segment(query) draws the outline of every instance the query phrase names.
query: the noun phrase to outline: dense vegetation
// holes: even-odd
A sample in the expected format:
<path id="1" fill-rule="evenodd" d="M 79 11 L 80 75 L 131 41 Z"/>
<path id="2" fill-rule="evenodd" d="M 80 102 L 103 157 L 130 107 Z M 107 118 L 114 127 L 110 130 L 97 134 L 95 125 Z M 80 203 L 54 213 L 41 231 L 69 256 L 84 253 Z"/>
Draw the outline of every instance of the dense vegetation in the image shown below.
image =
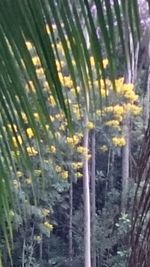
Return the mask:
<path id="1" fill-rule="evenodd" d="M 144 140 L 145 131 L 149 123 L 149 67 L 149 56 L 148 51 L 149 39 L 145 43 L 145 36 L 148 30 L 147 18 L 148 6 L 145 0 L 146 10 L 141 9 L 141 1 L 137 7 L 136 1 L 119 1 L 66 1 L 65 6 L 63 1 L 22 1 L 17 0 L 13 7 L 11 0 L 1 4 L 3 13 L 0 19 L 0 35 L 2 39 L 0 46 L 3 53 L 1 57 L 2 62 L 0 84 L 1 103 L 0 132 L 0 169 L 0 187 L 1 193 L 0 200 L 1 224 L 1 258 L 3 266 L 26 267 L 46 267 L 50 266 L 63 267 L 75 266 L 96 267 L 116 267 L 135 266 L 148 266 L 147 247 L 141 255 L 140 249 L 134 254 L 134 237 L 138 236 L 139 231 L 136 227 L 136 219 L 147 229 L 147 225 L 142 216 L 148 220 L 143 210 L 137 215 L 135 207 L 140 195 L 143 196 L 145 185 L 143 181 L 147 180 L 144 176 L 139 180 L 138 168 L 140 164 L 139 156 Z M 144 239 L 145 232 L 141 230 L 140 238 L 135 239 L 141 245 Z M 139 32 L 142 28 L 141 38 L 139 47 Z M 138 259 L 146 265 L 139 265 Z M 140 12 L 140 18 L 138 15 L 138 7 Z M 9 13 L 9 19 L 5 18 Z"/>

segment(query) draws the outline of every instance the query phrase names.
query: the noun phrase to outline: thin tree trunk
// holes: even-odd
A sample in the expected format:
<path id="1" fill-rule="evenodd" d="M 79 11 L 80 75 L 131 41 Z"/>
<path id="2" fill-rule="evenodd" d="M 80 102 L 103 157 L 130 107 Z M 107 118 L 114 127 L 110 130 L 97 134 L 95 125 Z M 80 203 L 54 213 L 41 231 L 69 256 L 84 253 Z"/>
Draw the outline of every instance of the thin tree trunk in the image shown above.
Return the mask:
<path id="1" fill-rule="evenodd" d="M 89 173 L 88 158 L 86 154 L 83 157 L 83 189 L 84 207 L 84 267 L 91 267 L 91 238 L 90 233 L 91 235 L 90 222 L 90 198 L 89 179 Z M 88 117 L 86 113 L 85 115 L 85 121 L 84 140 L 84 147 L 87 151 L 88 150 L 89 136 L 89 131 L 87 127 L 88 119 Z"/>
<path id="2" fill-rule="evenodd" d="M 96 267 L 96 234 L 96 217 L 95 219 L 96 212 L 95 197 L 96 199 L 95 186 L 95 130 L 93 130 L 92 135 L 92 143 L 91 154 L 92 158 L 91 165 L 91 241 L 92 251 L 91 249 L 92 255 L 91 254 L 92 263 L 92 267 Z"/>
<path id="3" fill-rule="evenodd" d="M 146 90 L 145 103 L 145 129 L 147 129 L 149 119 L 150 115 L 150 65 L 148 68 L 148 73 L 147 86 Z"/>
<path id="4" fill-rule="evenodd" d="M 70 208 L 69 217 L 69 255 L 70 263 L 72 262 L 73 252 L 73 238 L 72 227 L 73 217 L 72 219 L 73 213 L 73 189 L 72 180 L 71 178 L 70 182 L 69 199 Z"/>
<path id="5" fill-rule="evenodd" d="M 123 133 L 125 137 L 126 143 L 122 150 L 122 193 L 121 206 L 121 210 L 124 214 L 125 213 L 127 208 L 128 192 L 129 175 L 129 171 L 130 153 L 130 140 L 129 142 L 130 136 L 130 125 L 129 127 L 130 119 L 128 115 L 125 119 L 123 127 Z"/>

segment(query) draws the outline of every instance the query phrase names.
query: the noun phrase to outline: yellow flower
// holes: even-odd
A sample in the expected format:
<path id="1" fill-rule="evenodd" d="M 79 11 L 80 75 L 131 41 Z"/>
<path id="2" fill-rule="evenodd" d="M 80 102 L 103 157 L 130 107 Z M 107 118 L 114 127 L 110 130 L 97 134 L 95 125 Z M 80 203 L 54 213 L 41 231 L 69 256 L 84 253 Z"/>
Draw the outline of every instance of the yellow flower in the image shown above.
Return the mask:
<path id="1" fill-rule="evenodd" d="M 18 180 L 14 179 L 13 182 L 14 188 L 18 189 L 20 186 L 20 182 Z"/>
<path id="2" fill-rule="evenodd" d="M 31 50 L 33 47 L 32 43 L 28 41 L 24 44 L 26 44 L 28 50 Z"/>
<path id="3" fill-rule="evenodd" d="M 83 167 L 83 162 L 73 162 L 71 165 L 74 170 L 79 169 Z"/>
<path id="4" fill-rule="evenodd" d="M 106 68 L 108 66 L 109 62 L 107 58 L 105 58 L 105 60 L 104 58 L 102 62 L 103 64 L 103 68 Z"/>
<path id="5" fill-rule="evenodd" d="M 29 156 L 34 156 L 38 154 L 38 151 L 36 150 L 35 149 L 32 145 L 31 147 L 27 147 L 26 149 Z"/>
<path id="6" fill-rule="evenodd" d="M 69 98 L 65 99 L 64 103 L 65 101 L 65 104 L 71 104 L 72 103 L 71 99 L 67 99 Z"/>
<path id="7" fill-rule="evenodd" d="M 118 93 L 122 92 L 122 88 L 124 80 L 124 78 L 122 77 L 120 78 L 115 80 L 116 92 Z"/>
<path id="8" fill-rule="evenodd" d="M 18 145 L 21 145 L 22 143 L 22 138 L 19 134 L 16 138 L 15 136 L 13 137 L 12 138 L 13 144 L 17 149 Z"/>
<path id="9" fill-rule="evenodd" d="M 80 139 L 78 135 L 74 135 L 71 137 L 67 137 L 66 139 L 66 143 L 72 145 L 77 145 L 79 143 Z"/>
<path id="10" fill-rule="evenodd" d="M 34 174 L 40 176 L 42 173 L 43 172 L 39 169 L 35 170 L 34 169 Z"/>
<path id="11" fill-rule="evenodd" d="M 19 171 L 16 172 L 16 177 L 19 178 L 23 176 L 23 172 Z"/>
<path id="12" fill-rule="evenodd" d="M 65 65 L 64 61 L 60 61 L 56 60 L 55 63 L 56 63 L 57 71 L 61 71 L 62 69 Z"/>
<path id="13" fill-rule="evenodd" d="M 73 82 L 70 76 L 64 76 L 63 79 L 64 77 L 62 85 L 71 89 L 73 86 Z"/>
<path id="14" fill-rule="evenodd" d="M 55 171 L 58 173 L 60 173 L 62 170 L 61 166 L 57 165 L 55 167 Z"/>
<path id="15" fill-rule="evenodd" d="M 52 95 L 48 97 L 48 101 L 51 106 L 54 107 L 56 106 L 56 102 L 53 96 Z"/>
<path id="16" fill-rule="evenodd" d="M 78 178 L 83 177 L 83 174 L 79 172 L 77 172 L 73 175 Z"/>
<path id="17" fill-rule="evenodd" d="M 95 60 L 93 56 L 90 57 L 90 62 L 92 67 L 95 66 Z"/>
<path id="18" fill-rule="evenodd" d="M 125 138 L 123 137 L 113 137 L 112 139 L 112 143 L 116 146 L 121 147 L 125 145 L 126 143 Z"/>
<path id="19" fill-rule="evenodd" d="M 61 114 L 57 113 L 59 114 L 55 114 L 56 121 L 57 120 L 61 120 Z"/>
<path id="20" fill-rule="evenodd" d="M 18 132 L 17 131 L 17 126 L 14 124 L 10 125 L 12 124 L 7 124 L 7 127 L 12 131 Z"/>
<path id="21" fill-rule="evenodd" d="M 38 69 L 36 69 L 36 73 L 39 78 L 41 78 L 44 74 L 45 76 L 44 69 L 42 67 Z"/>
<path id="22" fill-rule="evenodd" d="M 43 86 L 44 86 L 43 90 L 47 92 L 50 90 L 50 89 L 49 85 L 47 81 L 44 81 Z"/>
<path id="23" fill-rule="evenodd" d="M 45 223 L 44 221 L 44 226 L 51 231 L 53 230 L 53 225 L 46 221 Z"/>
<path id="24" fill-rule="evenodd" d="M 50 28 L 48 24 L 46 24 L 45 27 L 47 34 L 50 34 Z"/>
<path id="25" fill-rule="evenodd" d="M 24 122 L 27 123 L 28 123 L 28 119 L 26 113 L 22 112 L 21 111 L 21 116 Z"/>
<path id="26" fill-rule="evenodd" d="M 28 91 L 26 92 L 30 92 L 35 93 L 36 91 L 35 87 L 32 81 L 27 81 L 29 82 L 25 85 L 25 89 Z"/>
<path id="27" fill-rule="evenodd" d="M 41 62 L 39 57 L 37 56 L 33 57 L 32 56 L 32 61 L 34 66 L 41 66 Z"/>
<path id="28" fill-rule="evenodd" d="M 107 126 L 113 127 L 117 127 L 117 129 L 119 125 L 119 121 L 115 120 L 112 120 L 108 121 L 104 124 Z"/>
<path id="29" fill-rule="evenodd" d="M 52 145 L 51 145 L 49 149 L 50 152 L 52 153 L 56 153 L 56 147 Z"/>
<path id="30" fill-rule="evenodd" d="M 50 116 L 50 121 L 53 122 L 55 121 L 55 118 L 54 117 L 50 115 L 49 118 Z"/>
<path id="31" fill-rule="evenodd" d="M 115 105 L 113 111 L 115 116 L 122 116 L 124 112 L 124 110 L 123 106 L 119 105 Z"/>
<path id="32" fill-rule="evenodd" d="M 61 42 L 59 42 L 58 44 L 57 42 L 57 46 L 58 52 L 62 55 L 64 55 L 64 50 Z"/>
<path id="33" fill-rule="evenodd" d="M 125 113 L 130 113 L 130 114 L 135 116 L 140 114 L 142 110 L 142 108 L 135 105 L 135 104 L 127 103 L 129 104 L 124 104 L 124 109 Z"/>
<path id="34" fill-rule="evenodd" d="M 61 173 L 61 177 L 64 179 L 67 179 L 68 177 L 68 171 L 64 171 Z"/>
<path id="35" fill-rule="evenodd" d="M 102 110 L 96 110 L 96 114 L 97 116 L 101 116 L 102 114 Z"/>
<path id="36" fill-rule="evenodd" d="M 27 134 L 29 138 L 31 138 L 35 135 L 34 134 L 31 128 L 27 128 L 26 131 Z"/>
<path id="37" fill-rule="evenodd" d="M 32 179 L 30 178 L 26 178 L 25 182 L 29 185 L 33 184 L 32 183 Z"/>
<path id="38" fill-rule="evenodd" d="M 100 150 L 104 152 L 108 151 L 108 147 L 105 145 L 104 145 L 100 147 Z"/>
<path id="39" fill-rule="evenodd" d="M 77 152 L 85 155 L 88 154 L 88 149 L 82 146 L 78 146 L 77 148 Z"/>
<path id="40" fill-rule="evenodd" d="M 103 111 L 105 112 L 103 113 L 108 113 L 113 112 L 114 108 L 113 106 L 107 106 L 109 107 L 105 107 Z"/>
<path id="41" fill-rule="evenodd" d="M 93 124 L 94 123 L 89 121 L 87 124 L 87 128 L 90 129 L 94 129 L 95 127 L 95 125 Z"/>
<path id="42" fill-rule="evenodd" d="M 40 117 L 38 113 L 33 113 L 34 118 L 39 121 Z"/>
<path id="43" fill-rule="evenodd" d="M 73 139 L 72 137 L 67 137 L 66 139 L 66 143 L 70 145 L 73 145 L 74 144 Z"/>

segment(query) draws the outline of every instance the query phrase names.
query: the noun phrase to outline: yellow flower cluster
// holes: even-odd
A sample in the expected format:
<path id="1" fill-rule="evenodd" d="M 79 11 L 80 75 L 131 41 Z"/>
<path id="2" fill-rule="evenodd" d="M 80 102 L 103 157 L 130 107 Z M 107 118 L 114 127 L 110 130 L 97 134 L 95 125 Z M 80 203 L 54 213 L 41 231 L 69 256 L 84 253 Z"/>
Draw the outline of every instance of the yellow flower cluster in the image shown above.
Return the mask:
<path id="1" fill-rule="evenodd" d="M 61 173 L 61 177 L 64 179 L 67 179 L 69 175 L 68 172 L 69 171 L 64 171 Z"/>
<path id="2" fill-rule="evenodd" d="M 71 165 L 74 170 L 79 169 L 83 167 L 83 162 L 73 162 Z"/>
<path id="3" fill-rule="evenodd" d="M 81 111 L 78 105 L 79 104 L 74 104 L 73 106 L 72 104 L 72 109 L 74 114 L 75 114 L 77 120 L 79 120 L 81 117 Z"/>
<path id="4" fill-rule="evenodd" d="M 21 116 L 24 122 L 27 123 L 28 123 L 28 119 L 26 113 L 25 112 L 21 112 Z"/>
<path id="5" fill-rule="evenodd" d="M 95 60 L 93 56 L 91 56 L 90 59 L 91 66 L 94 67 L 95 65 Z"/>
<path id="6" fill-rule="evenodd" d="M 125 104 L 124 107 L 124 109 L 126 113 L 130 113 L 130 114 L 135 116 L 140 114 L 142 110 L 142 108 L 137 106 L 138 105 L 127 103 L 129 104 Z"/>
<path id="7" fill-rule="evenodd" d="M 56 44 L 58 52 L 62 55 L 64 56 L 65 55 L 64 50 L 64 49 L 61 42 L 59 42 L 58 44 L 57 42 L 57 46 Z M 53 48 L 53 45 L 52 46 Z"/>
<path id="8" fill-rule="evenodd" d="M 120 129 L 119 125 L 119 121 L 115 120 L 111 120 L 109 121 L 108 121 L 104 124 L 107 126 L 113 127 L 116 128 L 114 127 L 118 128 L 119 127 Z"/>
<path id="9" fill-rule="evenodd" d="M 44 225 L 48 230 L 52 231 L 53 229 L 53 225 L 46 221 L 45 223 L 44 221 Z"/>
<path id="10" fill-rule="evenodd" d="M 122 93 L 126 99 L 127 99 L 132 102 L 136 101 L 138 99 L 138 95 L 135 94 L 134 89 L 134 85 L 131 83 L 125 84 L 127 83 L 123 84 L 122 89 Z"/>
<path id="11" fill-rule="evenodd" d="M 125 145 L 126 143 L 125 138 L 123 137 L 113 137 L 112 140 L 112 142 L 114 145 L 115 146 L 121 147 Z"/>
<path id="12" fill-rule="evenodd" d="M 34 173 L 36 176 L 40 176 L 42 173 L 43 172 L 39 169 L 35 169 L 34 172 Z"/>
<path id="13" fill-rule="evenodd" d="M 73 175 L 77 178 L 79 178 L 83 177 L 83 174 L 79 172 L 77 172 Z"/>
<path id="14" fill-rule="evenodd" d="M 94 123 L 89 121 L 87 124 L 87 128 L 90 129 L 94 129 L 95 127 Z"/>
<path id="15" fill-rule="evenodd" d="M 32 81 L 31 80 L 29 81 L 28 82 L 25 86 L 26 91 L 29 93 L 30 92 L 35 93 L 36 91 L 35 87 Z"/>
<path id="16" fill-rule="evenodd" d="M 33 130 L 31 128 L 27 128 L 26 131 L 28 137 L 31 138 L 34 136 Z"/>
<path id="17" fill-rule="evenodd" d="M 61 82 L 62 86 L 68 87 L 70 90 L 73 86 L 73 82 L 70 76 L 64 76 L 62 80 L 61 78 Z"/>
<path id="18" fill-rule="evenodd" d="M 118 117 L 118 116 L 122 116 L 124 113 L 124 111 L 123 106 L 122 106 L 118 104 L 113 107 L 113 111 L 114 115 Z"/>
<path id="19" fill-rule="evenodd" d="M 100 150 L 104 152 L 108 151 L 108 147 L 105 145 L 104 145 L 100 147 Z"/>
<path id="20" fill-rule="evenodd" d="M 16 147 L 17 149 L 18 145 L 21 145 L 22 143 L 22 138 L 19 134 L 16 138 L 15 135 L 13 138 L 12 136 L 12 140 L 14 147 Z"/>
<path id="21" fill-rule="evenodd" d="M 61 166 L 57 165 L 55 167 L 55 171 L 58 173 L 60 173 L 62 170 Z"/>
<path id="22" fill-rule="evenodd" d="M 30 178 L 26 178 L 25 180 L 26 184 L 31 185 L 32 183 L 32 179 Z"/>
<path id="23" fill-rule="evenodd" d="M 38 77 L 38 78 L 42 78 L 40 77 L 45 76 L 44 70 L 41 66 L 41 68 L 36 69 L 36 73 Z"/>
<path id="24" fill-rule="evenodd" d="M 32 56 L 32 61 L 34 66 L 37 67 L 41 66 L 41 62 L 39 57 L 38 56 L 34 56 L 33 58 Z"/>
<path id="25" fill-rule="evenodd" d="M 55 63 L 56 63 L 57 71 L 61 71 L 62 69 L 65 65 L 64 61 L 61 60 L 61 61 L 56 60 Z"/>
<path id="26" fill-rule="evenodd" d="M 23 172 L 19 171 L 16 172 L 16 177 L 19 178 L 23 176 Z"/>
<path id="27" fill-rule="evenodd" d="M 118 93 L 122 92 L 122 88 L 124 80 L 124 78 L 122 77 L 120 78 L 115 80 L 116 92 Z"/>
<path id="28" fill-rule="evenodd" d="M 107 58 L 105 58 L 104 60 L 103 58 L 102 65 L 103 63 L 103 68 L 106 68 L 108 66 L 109 62 Z"/>
<path id="29" fill-rule="evenodd" d="M 71 92 L 73 96 L 77 96 L 75 95 L 81 91 L 79 90 L 81 90 L 79 86 L 77 86 L 75 90 L 75 88 L 71 88 L 70 92 Z"/>
<path id="30" fill-rule="evenodd" d="M 66 139 L 66 143 L 73 146 L 78 144 L 80 140 L 80 137 L 78 135 L 74 135 L 71 137 L 67 137 Z"/>
<path id="31" fill-rule="evenodd" d="M 7 124 L 7 126 L 9 130 L 17 132 L 17 126 L 14 124 L 10 125 L 12 124 Z"/>
<path id="32" fill-rule="evenodd" d="M 24 44 L 26 44 L 28 50 L 31 50 L 33 47 L 32 43 L 28 41 Z"/>
<path id="33" fill-rule="evenodd" d="M 28 147 L 26 149 L 29 156 L 34 156 L 38 154 L 38 152 L 39 151 L 35 150 L 36 149 L 32 146 Z"/>
<path id="34" fill-rule="evenodd" d="M 35 119 L 35 120 L 39 121 L 40 117 L 38 113 L 34 112 L 36 113 L 33 113 L 33 115 Z"/>
<path id="35" fill-rule="evenodd" d="M 56 147 L 52 145 L 51 145 L 49 149 L 50 152 L 52 153 L 56 153 Z"/>
<path id="36" fill-rule="evenodd" d="M 84 155 L 88 155 L 88 149 L 82 146 L 78 146 L 76 150 L 77 152 Z"/>
<path id="37" fill-rule="evenodd" d="M 114 108 L 113 106 L 107 106 L 109 107 L 105 107 L 103 110 L 103 113 L 109 113 L 113 112 Z"/>
<path id="38" fill-rule="evenodd" d="M 56 113 L 58 114 L 55 114 L 55 119 L 59 121 L 62 121 L 64 118 L 64 114 L 60 113 Z"/>
<path id="39" fill-rule="evenodd" d="M 54 107 L 56 106 L 56 102 L 53 96 L 52 95 L 48 97 L 48 101 L 51 106 Z"/>

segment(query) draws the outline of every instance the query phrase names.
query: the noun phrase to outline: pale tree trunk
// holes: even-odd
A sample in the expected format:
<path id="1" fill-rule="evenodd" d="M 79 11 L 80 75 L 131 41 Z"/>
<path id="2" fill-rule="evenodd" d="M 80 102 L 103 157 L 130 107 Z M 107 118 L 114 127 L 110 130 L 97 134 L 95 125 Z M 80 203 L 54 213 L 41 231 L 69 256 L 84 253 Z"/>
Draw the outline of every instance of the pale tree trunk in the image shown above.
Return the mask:
<path id="1" fill-rule="evenodd" d="M 89 178 L 89 173 L 88 158 L 86 154 L 83 157 L 83 190 L 84 208 L 84 267 L 91 267 L 91 237 L 90 220 L 90 197 Z M 88 150 L 89 144 L 88 146 L 89 140 L 89 131 L 87 127 L 88 119 L 88 117 L 86 113 L 85 116 L 85 125 L 83 145 L 86 150 Z"/>
<path id="2" fill-rule="evenodd" d="M 150 116 L 150 67 L 149 65 L 148 72 L 147 86 L 146 88 L 145 103 L 145 129 L 147 129 L 148 123 Z"/>
<path id="3" fill-rule="evenodd" d="M 73 254 L 73 236 L 72 229 L 73 217 L 72 219 L 73 213 L 73 189 L 72 178 L 70 181 L 69 199 L 69 210 L 70 208 L 69 215 L 69 257 L 70 263 L 71 265 Z"/>
<path id="4" fill-rule="evenodd" d="M 91 254 L 92 263 L 92 267 L 96 267 L 96 233 L 96 217 L 95 219 L 96 213 L 96 208 L 95 201 L 96 197 L 95 188 L 95 130 L 93 130 L 92 134 L 92 138 L 91 155 L 91 189 L 91 245 L 92 251 L 91 249 L 92 255 Z"/>
<path id="5" fill-rule="evenodd" d="M 129 171 L 130 153 L 130 131 L 130 120 L 129 116 L 127 116 L 124 121 L 123 129 L 123 133 L 125 138 L 126 144 L 123 148 L 122 151 L 122 195 L 121 206 L 121 210 L 124 214 L 126 212 L 127 206 L 128 193 L 129 175 Z"/>
<path id="6" fill-rule="evenodd" d="M 122 191 L 121 206 L 121 210 L 123 213 L 126 212 L 127 208 L 128 194 L 129 174 L 130 156 L 130 141 L 129 143 L 130 135 L 130 114 L 129 114 L 124 118 L 123 125 L 123 132 L 125 139 L 126 143 L 124 147 L 122 149 Z M 126 64 L 125 83 L 134 83 L 135 79 L 135 75 L 137 64 L 137 59 L 135 55 L 136 55 L 134 48 L 133 39 L 132 40 L 131 29 L 130 31 L 128 20 L 129 22 L 128 13 L 128 2 L 126 2 L 125 5 L 126 9 L 126 13 L 124 29 L 124 36 L 126 41 L 125 44 Z"/>

